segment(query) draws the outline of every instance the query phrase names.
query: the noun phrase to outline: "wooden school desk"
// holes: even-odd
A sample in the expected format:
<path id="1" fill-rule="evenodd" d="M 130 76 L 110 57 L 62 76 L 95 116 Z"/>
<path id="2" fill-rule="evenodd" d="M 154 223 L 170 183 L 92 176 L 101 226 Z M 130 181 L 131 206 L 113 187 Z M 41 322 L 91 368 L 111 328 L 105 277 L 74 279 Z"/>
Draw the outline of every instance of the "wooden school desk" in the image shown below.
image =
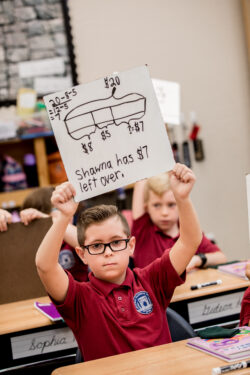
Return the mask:
<path id="1" fill-rule="evenodd" d="M 228 365 L 228 363 L 222 360 L 186 346 L 186 340 L 132 352 L 91 361 L 58 368 L 52 372 L 52 375 L 108 375 L 112 374 L 119 375 L 176 375 L 211 375 L 212 368 Z M 249 368 L 238 371 L 234 375 L 249 375 Z"/>
<path id="2" fill-rule="evenodd" d="M 237 324 L 239 320 L 239 315 L 241 307 L 241 301 L 245 290 L 250 284 L 250 280 L 245 280 L 235 276 L 224 273 L 216 269 L 209 268 L 202 270 L 196 270 L 187 274 L 186 281 L 183 285 L 177 287 L 171 300 L 170 307 L 181 314 L 192 326 L 195 329 L 207 327 L 216 324 L 221 324 L 224 326 L 232 324 Z M 195 290 L 190 289 L 191 285 L 195 285 L 208 282 L 214 281 L 219 279 L 222 280 L 222 284 L 202 288 Z"/>
<path id="3" fill-rule="evenodd" d="M 0 305 L 0 345 L 1 349 L 0 362 L 0 373 L 10 373 L 15 370 L 25 368 L 25 375 L 30 367 L 35 368 L 32 373 L 37 373 L 38 368 L 42 366 L 54 369 L 60 363 L 63 365 L 74 363 L 77 344 L 71 331 L 64 322 L 56 323 L 51 322 L 50 319 L 45 316 L 34 307 L 34 302 L 37 301 L 44 303 L 50 302 L 48 297 L 41 297 L 37 298 Z M 43 374 L 51 373 L 52 369 L 50 372 L 44 370 Z"/>

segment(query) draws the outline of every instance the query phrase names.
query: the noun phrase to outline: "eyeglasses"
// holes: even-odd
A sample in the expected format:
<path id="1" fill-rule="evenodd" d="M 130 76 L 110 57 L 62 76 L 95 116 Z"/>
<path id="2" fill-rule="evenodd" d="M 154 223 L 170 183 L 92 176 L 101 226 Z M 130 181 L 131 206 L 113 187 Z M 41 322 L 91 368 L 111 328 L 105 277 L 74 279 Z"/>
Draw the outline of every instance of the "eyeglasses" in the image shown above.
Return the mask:
<path id="1" fill-rule="evenodd" d="M 106 249 L 106 247 L 108 247 L 114 252 L 125 250 L 127 247 L 127 245 L 130 240 L 130 237 L 129 239 L 125 239 L 115 240 L 111 242 L 107 243 L 99 243 L 83 246 L 82 247 L 83 249 L 87 249 L 90 255 L 98 255 L 104 253 Z"/>

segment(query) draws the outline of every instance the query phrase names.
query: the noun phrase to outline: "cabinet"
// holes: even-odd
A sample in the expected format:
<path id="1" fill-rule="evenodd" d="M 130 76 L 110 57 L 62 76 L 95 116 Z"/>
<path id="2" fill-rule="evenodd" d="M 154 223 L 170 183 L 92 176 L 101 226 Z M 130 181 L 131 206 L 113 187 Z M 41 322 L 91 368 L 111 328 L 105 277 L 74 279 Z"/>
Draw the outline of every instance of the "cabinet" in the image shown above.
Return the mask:
<path id="1" fill-rule="evenodd" d="M 13 139 L 15 140 L 4 141 L 0 143 L 1 154 L 8 154 L 13 157 L 17 160 L 22 163 L 22 159 L 25 152 L 31 152 L 35 154 L 36 158 L 39 187 L 47 186 L 50 184 L 49 177 L 46 149 L 45 138 L 40 137 L 27 140 Z M 8 209 L 11 208 L 21 206 L 22 203 L 26 196 L 36 189 L 35 187 L 31 188 L 25 189 L 8 192 L 0 192 L 0 207 Z"/>

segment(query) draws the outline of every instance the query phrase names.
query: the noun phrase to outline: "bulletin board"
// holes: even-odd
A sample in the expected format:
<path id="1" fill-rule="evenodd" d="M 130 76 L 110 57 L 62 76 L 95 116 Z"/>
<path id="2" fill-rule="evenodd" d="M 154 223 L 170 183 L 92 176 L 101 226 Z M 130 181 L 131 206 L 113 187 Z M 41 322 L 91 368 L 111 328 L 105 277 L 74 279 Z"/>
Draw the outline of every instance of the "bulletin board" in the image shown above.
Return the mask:
<path id="1" fill-rule="evenodd" d="M 68 11 L 67 0 L 54 0 L 49 2 L 46 0 L 40 0 L 36 2 L 28 2 L 8 0 L 2 0 L 0 10 L 0 106 L 15 104 L 16 99 L 19 88 L 31 88 L 35 90 L 39 99 L 46 94 L 67 88 L 73 84 L 77 84 L 77 79 L 69 15 Z"/>

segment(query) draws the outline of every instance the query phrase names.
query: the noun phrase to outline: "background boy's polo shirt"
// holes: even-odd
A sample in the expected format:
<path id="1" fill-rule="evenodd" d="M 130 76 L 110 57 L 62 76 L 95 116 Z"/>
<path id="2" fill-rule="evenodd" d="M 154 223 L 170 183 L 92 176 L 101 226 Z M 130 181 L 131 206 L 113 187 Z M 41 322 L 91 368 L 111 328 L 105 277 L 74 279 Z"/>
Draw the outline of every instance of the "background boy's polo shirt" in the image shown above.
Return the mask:
<path id="1" fill-rule="evenodd" d="M 91 272 L 88 282 L 77 283 L 68 272 L 69 286 L 65 302 L 61 305 L 57 305 L 58 310 L 65 320 L 68 326 L 72 329 L 85 360 L 91 360 L 171 342 L 171 339 L 167 323 L 165 310 L 169 303 L 175 287 L 183 282 L 183 278 L 178 275 L 172 265 L 169 258 L 169 251 L 166 251 L 163 256 L 144 269 L 127 270 L 126 278 L 122 285 L 109 283 L 96 278 Z"/>
<path id="2" fill-rule="evenodd" d="M 241 303 L 240 321 L 240 326 L 248 326 L 248 324 L 250 320 L 250 287 L 248 287 L 245 292 Z"/>
<path id="3" fill-rule="evenodd" d="M 84 264 L 78 256 L 74 248 L 65 242 L 63 242 L 63 243 L 60 250 L 59 257 L 59 262 L 62 267 L 66 270 L 70 272 L 77 281 L 87 281 L 88 279 L 88 266 Z"/>
<path id="4" fill-rule="evenodd" d="M 136 242 L 134 254 L 134 263 L 135 267 L 145 267 L 157 258 L 161 256 L 165 249 L 173 248 L 172 247 L 180 236 L 178 236 L 173 238 L 163 233 L 152 221 L 147 213 L 133 221 L 132 231 L 132 235 L 136 237 Z M 196 253 L 210 253 L 220 251 L 220 249 L 207 238 L 203 235 L 202 241 L 201 242 Z"/>

